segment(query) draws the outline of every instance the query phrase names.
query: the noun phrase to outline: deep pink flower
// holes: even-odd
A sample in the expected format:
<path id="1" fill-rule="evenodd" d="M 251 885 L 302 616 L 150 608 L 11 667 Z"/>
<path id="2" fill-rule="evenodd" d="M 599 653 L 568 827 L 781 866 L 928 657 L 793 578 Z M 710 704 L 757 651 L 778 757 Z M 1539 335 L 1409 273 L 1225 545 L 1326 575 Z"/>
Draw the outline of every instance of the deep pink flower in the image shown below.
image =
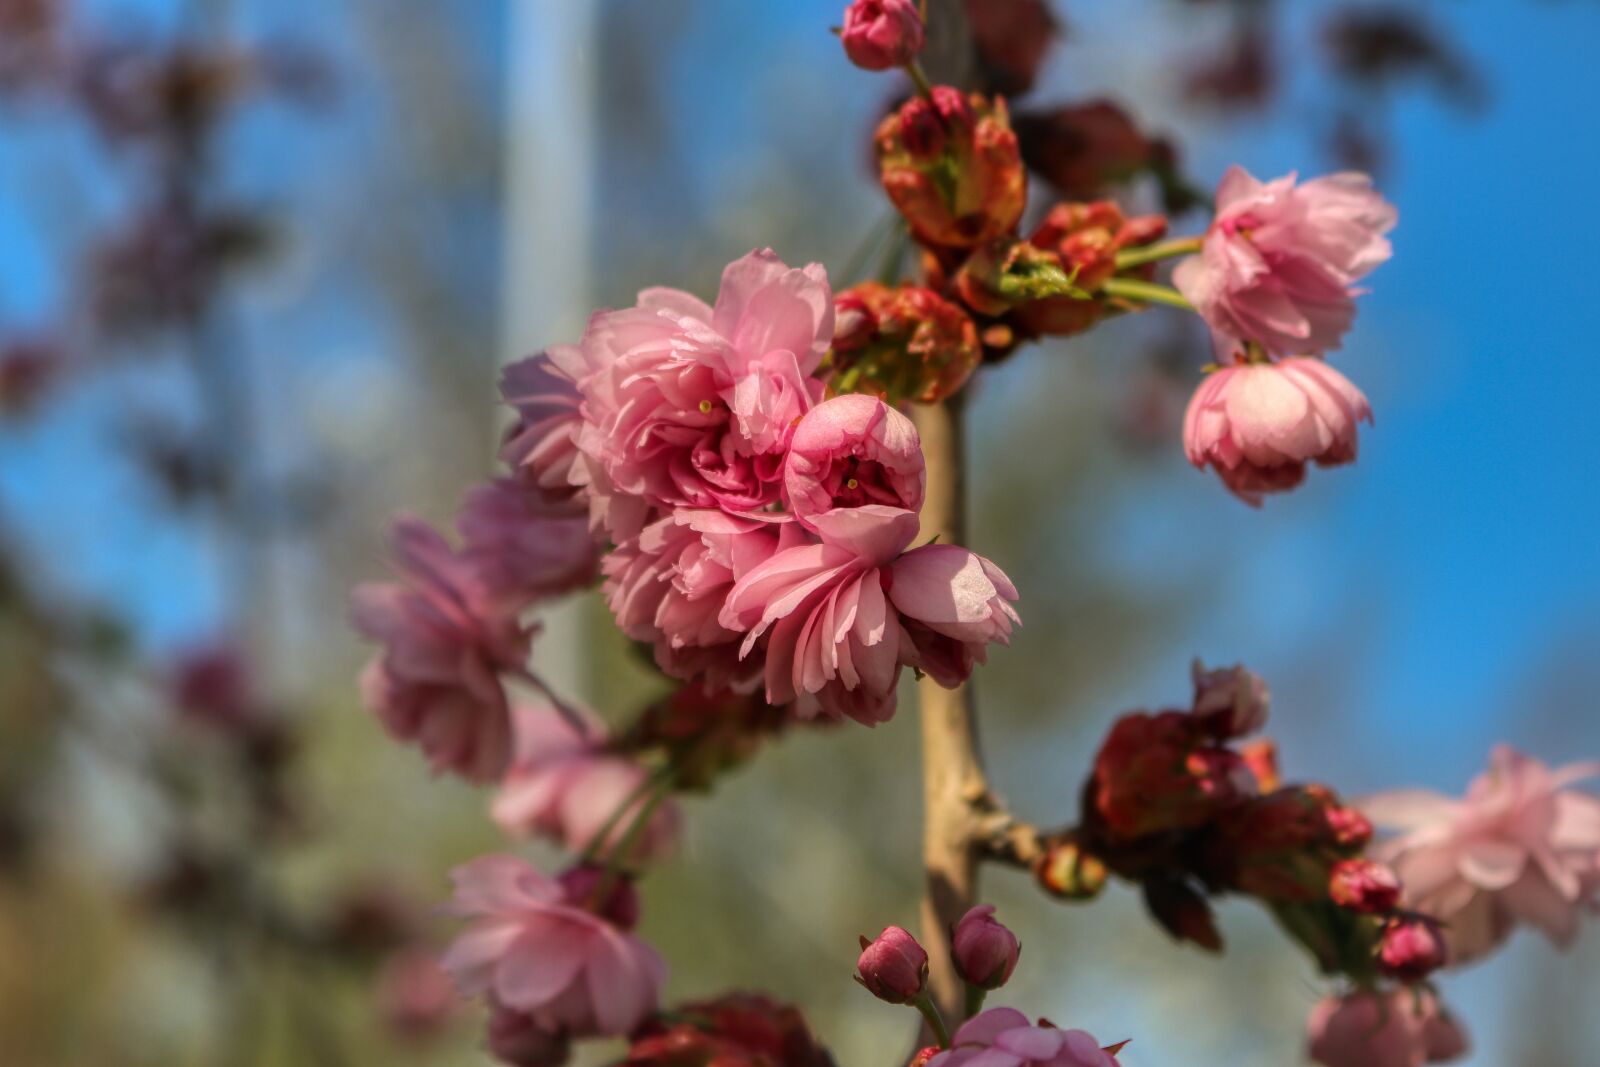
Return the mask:
<path id="1" fill-rule="evenodd" d="M 1366 398 L 1354 385 L 1320 359 L 1306 357 L 1273 362 L 1228 365 L 1207 375 L 1189 403 L 1184 422 L 1184 446 L 1189 461 L 1201 469 L 1210 464 L 1230 490 L 1251 506 L 1259 506 L 1265 493 L 1290 490 L 1302 482 L 1308 461 L 1326 467 L 1352 462 L 1357 454 L 1357 423 L 1373 419 Z"/>
<path id="2" fill-rule="evenodd" d="M 686 293 L 668 289 L 646 290 L 634 308 L 596 313 L 579 347 L 549 350 L 552 358 L 579 383 L 584 422 L 577 439 L 584 463 L 574 478 L 587 486 L 593 516 L 620 542 L 633 536 L 654 517 L 675 507 L 712 508 L 739 513 L 761 510 L 779 499 L 783 458 L 793 424 L 820 397 L 821 384 L 813 377 L 833 333 L 833 303 L 825 272 L 818 264 L 792 270 L 769 250 L 752 253 L 726 268 L 715 309 Z"/>
<path id="3" fill-rule="evenodd" d="M 1600 776 L 1600 762 L 1585 762 L 1554 769 L 1503 744 L 1492 751 L 1490 769 L 1472 783 L 1464 800 L 1455 800 L 1422 790 L 1402 791 L 1372 796 L 1361 805 L 1375 823 L 1406 832 L 1374 848 L 1375 857 L 1392 865 L 1404 885 L 1404 904 L 1443 922 L 1452 965 L 1479 958 L 1506 938 L 1519 922 L 1532 923 L 1560 947 L 1570 946 L 1577 934 L 1581 915 L 1600 906 L 1600 800 L 1568 787 L 1583 779 Z"/>
<path id="4" fill-rule="evenodd" d="M 1340 997 L 1325 997 L 1315 1006 L 1308 1020 L 1309 1056 L 1324 1067 L 1423 1067 L 1427 1064 L 1452 1061 L 1467 1052 L 1467 1037 L 1452 1015 L 1443 1009 L 1434 995 L 1425 990 L 1400 987 L 1386 993 L 1356 992 Z"/>
<path id="5" fill-rule="evenodd" d="M 576 434 L 582 422 L 576 385 L 569 373 L 554 362 L 549 354 L 541 353 L 506 366 L 499 381 L 502 398 L 516 413 L 516 420 L 507 431 L 500 452 L 501 459 L 526 482 L 537 489 L 551 507 L 568 514 L 584 515 L 588 507 L 580 488 Z"/>
<path id="6" fill-rule="evenodd" d="M 917 431 L 909 419 L 875 397 L 850 393 L 820 404 L 801 419 L 791 439 L 784 472 L 785 491 L 790 510 L 802 524 L 814 530 L 813 517 L 836 508 L 874 504 L 920 512 L 925 490 L 925 464 Z"/>
<path id="7" fill-rule="evenodd" d="M 912 1002 L 923 993 L 927 983 L 929 959 L 925 950 L 909 932 L 897 925 L 884 928 L 877 938 L 870 941 L 863 936 L 861 940 L 862 951 L 858 959 L 857 979 L 873 996 L 890 1003 L 903 1004 Z"/>
<path id="8" fill-rule="evenodd" d="M 561 505 L 552 505 L 539 488 L 516 479 L 500 479 L 469 491 L 457 516 L 457 527 L 464 542 L 463 555 L 478 569 L 487 587 L 508 606 L 518 610 L 540 599 L 563 595 L 589 586 L 598 576 L 600 551 L 582 515 L 575 515 Z"/>
<path id="9" fill-rule="evenodd" d="M 499 1005 L 528 1016 L 543 1033 L 575 1036 L 625 1035 L 656 1010 L 666 970 L 657 954 L 643 942 L 587 908 L 587 900 L 572 899 L 561 884 L 512 856 L 485 856 L 454 870 L 453 913 L 475 921 L 453 942 L 442 961 L 464 995 L 489 994 Z"/>
<path id="10" fill-rule="evenodd" d="M 352 597 L 353 624 L 365 636 L 386 646 L 361 675 L 362 698 L 395 738 L 419 745 L 436 772 L 453 771 L 472 781 L 491 781 L 504 772 L 511 750 L 509 711 L 500 673 L 521 669 L 527 659 L 530 632 L 494 597 L 470 562 L 453 551 L 436 531 L 414 518 L 397 519 L 391 532 L 393 564 L 404 584 L 374 583 L 358 586 Z"/>
<path id="11" fill-rule="evenodd" d="M 628 805 L 628 813 L 615 822 L 604 843 L 615 846 L 645 802 L 642 791 L 650 772 L 630 758 L 607 750 L 604 727 L 595 719 L 587 733 L 581 733 L 556 710 L 543 707 L 517 707 L 512 714 L 515 754 L 490 811 L 495 821 L 510 834 L 548 836 L 575 852 L 587 849 L 619 808 Z M 675 848 L 682 824 L 677 806 L 669 800 L 656 809 L 627 859 L 634 864 L 650 863 L 667 855 Z"/>
<path id="12" fill-rule="evenodd" d="M 975 1067 L 1022 1067 L 1032 1063 L 1044 1067 L 1116 1067 L 1116 1056 L 1085 1031 L 1076 1029 L 1063 1030 L 1047 1024 L 1032 1025 L 1020 1011 L 1000 1006 L 982 1012 L 962 1024 L 952 1036 L 951 1047 L 932 1058 L 926 1067 L 961 1067 L 970 1063 Z"/>
<path id="13" fill-rule="evenodd" d="M 916 0 L 855 0 L 846 8 L 841 35 L 842 44 L 851 62 L 865 70 L 880 71 L 906 65 L 921 51 L 924 43 L 924 27 Z"/>
<path id="14" fill-rule="evenodd" d="M 846 715 L 869 725 L 890 719 L 895 707 L 895 686 L 902 665 L 921 669 L 945 686 L 958 685 L 985 656 L 990 641 L 1006 642 L 1017 616 L 1011 605 L 1018 594 L 996 565 L 958 546 L 933 544 L 905 551 L 919 531 L 915 513 L 881 505 L 865 505 L 812 516 L 823 541 L 782 550 L 741 577 L 729 593 L 720 620 L 725 627 L 746 632 L 742 650 L 747 653 L 766 637 L 765 678 L 768 703 L 794 703 L 800 715 Z"/>
<path id="15" fill-rule="evenodd" d="M 1337 348 L 1354 319 L 1354 283 L 1390 257 L 1392 249 L 1384 235 L 1397 224 L 1397 211 L 1374 190 L 1367 175 L 1345 172 L 1297 184 L 1294 174 L 1263 184 L 1236 165 L 1224 176 L 1217 193 L 1216 213 L 1200 254 L 1181 262 L 1172 280 L 1224 342 L 1255 341 L 1275 356 L 1322 352 Z"/>
<path id="16" fill-rule="evenodd" d="M 956 925 L 952 939 L 952 953 L 957 971 L 966 983 L 987 990 L 999 989 L 1008 981 L 1019 959 L 1020 945 L 1013 932 L 994 918 L 994 905 L 979 905 L 969 910 Z"/>
<path id="17" fill-rule="evenodd" d="M 775 516 L 747 518 L 705 509 L 677 509 L 610 553 L 604 561 L 606 598 L 620 627 L 629 638 L 654 645 L 657 665 L 674 678 L 703 681 L 710 688 L 750 692 L 760 681 L 763 661 L 759 655 L 740 658 L 742 634 L 728 629 L 718 619 L 734 582 L 780 549 L 804 542 L 805 533 L 798 525 Z"/>

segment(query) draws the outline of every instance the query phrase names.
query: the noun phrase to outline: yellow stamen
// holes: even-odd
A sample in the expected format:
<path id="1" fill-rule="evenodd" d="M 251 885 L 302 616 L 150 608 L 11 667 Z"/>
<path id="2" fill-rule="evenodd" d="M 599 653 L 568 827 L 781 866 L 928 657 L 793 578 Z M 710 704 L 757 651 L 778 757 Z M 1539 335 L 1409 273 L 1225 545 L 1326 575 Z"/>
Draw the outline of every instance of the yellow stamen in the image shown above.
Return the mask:
<path id="1" fill-rule="evenodd" d="M 858 480 L 854 478 L 849 478 L 846 483 L 846 489 L 853 490 L 859 488 L 859 484 Z"/>
<path id="2" fill-rule="evenodd" d="M 702 414 L 710 414 L 713 408 L 712 402 L 708 399 L 704 399 L 698 405 L 699 409 Z"/>

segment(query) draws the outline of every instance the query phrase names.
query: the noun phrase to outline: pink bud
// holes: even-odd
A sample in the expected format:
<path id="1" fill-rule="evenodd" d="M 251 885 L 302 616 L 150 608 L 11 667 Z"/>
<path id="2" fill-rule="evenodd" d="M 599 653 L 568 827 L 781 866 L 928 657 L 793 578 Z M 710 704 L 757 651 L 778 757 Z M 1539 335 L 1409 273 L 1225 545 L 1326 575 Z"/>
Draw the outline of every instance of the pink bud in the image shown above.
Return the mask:
<path id="1" fill-rule="evenodd" d="M 1018 961 L 1020 950 L 1019 941 L 1008 928 L 994 919 L 995 908 L 991 905 L 979 905 L 968 911 L 956 925 L 952 947 L 956 969 L 967 984 L 986 990 L 998 989 L 1008 981 Z"/>
<path id="2" fill-rule="evenodd" d="M 835 301 L 835 328 L 832 344 L 834 351 L 852 351 L 865 345 L 878 330 L 878 318 L 864 298 L 852 291 L 838 295 Z"/>
<path id="3" fill-rule="evenodd" d="M 1357 849 L 1364 848 L 1372 838 L 1373 832 L 1372 823 L 1360 812 L 1353 808 L 1333 805 L 1326 808 L 1325 817 L 1336 844 L 1342 847 Z"/>
<path id="4" fill-rule="evenodd" d="M 569 904 L 597 914 L 622 930 L 632 930 L 637 923 L 640 911 L 638 897 L 631 879 L 619 874 L 608 875 L 604 868 L 592 865 L 582 865 L 563 872 L 557 879 Z M 609 883 L 604 886 L 604 899 L 598 899 L 597 894 L 602 890 L 602 883 Z"/>
<path id="5" fill-rule="evenodd" d="M 570 1044 L 566 1037 L 542 1027 L 528 1014 L 516 1011 L 492 1000 L 486 1038 L 487 1051 L 499 1061 L 511 1067 L 560 1067 L 569 1060 Z"/>
<path id="6" fill-rule="evenodd" d="M 1336 904 L 1362 914 L 1383 914 L 1393 910 L 1398 902 L 1401 890 L 1400 881 L 1393 871 L 1385 865 L 1362 859 L 1351 859 L 1338 862 L 1333 868 L 1330 876 L 1329 895 Z"/>
<path id="7" fill-rule="evenodd" d="M 1223 738 L 1238 738 L 1257 732 L 1265 725 L 1268 714 L 1270 694 L 1263 680 L 1257 675 L 1241 666 L 1209 671 L 1197 659 L 1192 666 L 1195 694 L 1193 713 L 1204 721 L 1208 729 Z"/>
<path id="8" fill-rule="evenodd" d="M 1378 950 L 1378 960 L 1381 971 L 1407 984 L 1419 981 L 1444 965 L 1448 957 L 1447 949 L 1437 921 L 1418 916 L 1393 921 L 1387 926 Z"/>
<path id="9" fill-rule="evenodd" d="M 857 980 L 875 996 L 889 1003 L 905 1004 L 916 1000 L 924 991 L 928 975 L 928 957 L 926 952 L 911 934 L 899 926 L 889 926 L 882 931 L 875 941 L 861 937 L 862 952 L 858 960 Z"/>
<path id="10" fill-rule="evenodd" d="M 943 150 L 948 140 L 944 122 L 935 108 L 927 99 L 919 96 L 912 99 L 901 107 L 899 115 L 901 137 L 907 151 L 914 159 L 926 161 L 940 154 Z"/>
<path id="11" fill-rule="evenodd" d="M 972 106 L 971 98 L 961 90 L 951 86 L 941 85 L 933 88 L 931 94 L 933 105 L 946 129 L 955 133 L 969 134 L 975 130 L 977 122 Z"/>
<path id="12" fill-rule="evenodd" d="M 879 71 L 908 65 L 922 49 L 924 41 L 924 25 L 915 0 L 854 0 L 845 11 L 841 39 L 847 55 L 854 64 L 866 70 Z"/>

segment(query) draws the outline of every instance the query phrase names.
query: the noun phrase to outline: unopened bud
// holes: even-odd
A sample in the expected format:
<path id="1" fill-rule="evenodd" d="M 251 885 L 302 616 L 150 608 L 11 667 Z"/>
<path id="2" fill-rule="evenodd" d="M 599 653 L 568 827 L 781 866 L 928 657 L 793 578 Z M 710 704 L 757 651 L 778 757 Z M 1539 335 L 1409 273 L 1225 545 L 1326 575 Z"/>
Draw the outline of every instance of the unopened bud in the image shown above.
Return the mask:
<path id="1" fill-rule="evenodd" d="M 838 295 L 835 301 L 835 330 L 832 342 L 834 351 L 851 351 L 859 348 L 869 342 L 878 329 L 877 316 L 864 298 L 852 291 Z"/>
<path id="2" fill-rule="evenodd" d="M 950 86 L 935 86 L 931 94 L 933 105 L 946 128 L 952 133 L 964 135 L 972 132 L 976 121 L 969 96 L 960 90 Z"/>
<path id="3" fill-rule="evenodd" d="M 858 959 L 857 980 L 873 995 L 889 1003 L 904 1004 L 912 1002 L 924 992 L 928 976 L 928 954 L 909 932 L 897 926 L 885 927 L 876 940 L 861 939 L 862 952 Z"/>
<path id="4" fill-rule="evenodd" d="M 1362 849 L 1370 842 L 1373 835 L 1373 826 L 1365 816 L 1354 808 L 1339 806 L 1331 806 L 1326 813 L 1327 823 L 1333 835 L 1335 844 L 1343 848 Z"/>
<path id="5" fill-rule="evenodd" d="M 916 0 L 854 0 L 846 9 L 840 36 L 847 55 L 852 63 L 866 70 L 879 71 L 907 65 L 918 55 L 924 45 L 924 26 Z"/>
<path id="6" fill-rule="evenodd" d="M 1008 981 L 1018 961 L 1021 947 L 1013 932 L 994 918 L 995 907 L 991 905 L 979 905 L 969 910 L 956 925 L 952 939 L 952 951 L 956 970 L 967 984 L 985 990 L 998 989 Z"/>
<path id="7" fill-rule="evenodd" d="M 1393 871 L 1385 865 L 1362 859 L 1347 859 L 1335 864 L 1330 875 L 1329 894 L 1332 900 L 1340 906 L 1362 914 L 1379 915 L 1392 911 L 1398 903 L 1401 890 L 1400 881 Z"/>
<path id="8" fill-rule="evenodd" d="M 924 98 L 917 97 L 904 104 L 899 113 L 901 139 L 907 151 L 915 160 L 926 161 L 938 156 L 943 150 L 947 141 L 946 128 L 934 105 Z"/>
<path id="9" fill-rule="evenodd" d="M 1107 867 L 1099 857 L 1082 850 L 1076 842 L 1066 841 L 1051 845 L 1035 864 L 1034 873 L 1037 883 L 1049 894 L 1065 900 L 1082 901 L 1094 898 L 1102 891 L 1107 880 Z"/>
<path id="10" fill-rule="evenodd" d="M 1444 965 L 1448 957 L 1448 950 L 1437 922 L 1421 915 L 1391 921 L 1386 928 L 1377 951 L 1378 963 L 1383 973 L 1407 983 L 1420 981 Z"/>
<path id="11" fill-rule="evenodd" d="M 1198 659 L 1193 662 L 1192 673 L 1195 689 L 1193 713 L 1204 721 L 1207 729 L 1223 739 L 1240 737 L 1260 731 L 1266 723 L 1270 704 L 1270 694 L 1263 680 L 1257 675 L 1241 666 L 1208 671 Z"/>

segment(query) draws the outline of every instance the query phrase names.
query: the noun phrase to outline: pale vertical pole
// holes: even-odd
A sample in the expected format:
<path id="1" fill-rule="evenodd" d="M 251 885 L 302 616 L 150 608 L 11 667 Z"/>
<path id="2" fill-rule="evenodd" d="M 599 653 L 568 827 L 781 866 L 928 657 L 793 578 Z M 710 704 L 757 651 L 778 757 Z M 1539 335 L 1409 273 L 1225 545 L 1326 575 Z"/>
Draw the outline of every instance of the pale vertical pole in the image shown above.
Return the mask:
<path id="1" fill-rule="evenodd" d="M 596 41 L 600 0 L 507 0 L 507 57 L 501 362 L 519 359 L 551 343 L 576 341 L 591 307 L 591 242 L 596 164 L 598 61 Z M 542 675 L 561 692 L 581 697 L 587 685 L 583 603 L 570 601 L 547 613 L 534 660 Z"/>

